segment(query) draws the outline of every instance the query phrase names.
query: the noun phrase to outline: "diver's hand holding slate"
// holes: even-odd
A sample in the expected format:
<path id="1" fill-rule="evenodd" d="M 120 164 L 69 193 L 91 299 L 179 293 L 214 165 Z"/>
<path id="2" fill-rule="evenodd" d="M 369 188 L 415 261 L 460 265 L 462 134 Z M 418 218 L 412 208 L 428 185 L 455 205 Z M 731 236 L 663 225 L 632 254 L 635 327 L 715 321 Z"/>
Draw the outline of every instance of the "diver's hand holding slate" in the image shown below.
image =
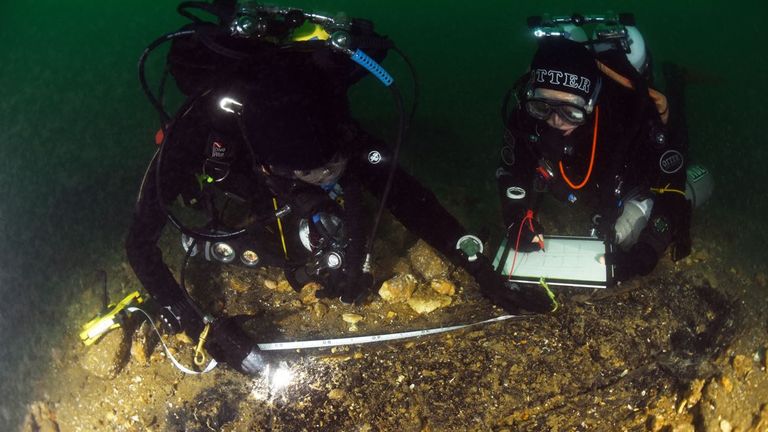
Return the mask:
<path id="1" fill-rule="evenodd" d="M 528 210 L 526 216 L 521 218 L 520 222 L 512 223 L 507 230 L 507 236 L 513 247 L 520 252 L 534 252 L 542 249 L 543 241 L 543 230 L 540 224 L 533 216 L 533 211 Z"/>
<path id="2" fill-rule="evenodd" d="M 606 266 L 612 267 L 613 281 L 618 282 L 625 281 L 635 276 L 649 274 L 653 269 L 658 261 L 658 257 L 652 246 L 645 243 L 637 243 L 628 251 L 624 251 L 619 249 L 606 253 L 604 259 Z"/>
<path id="3" fill-rule="evenodd" d="M 552 310 L 552 303 L 545 291 L 536 286 L 520 285 L 509 282 L 506 277 L 496 272 L 488 258 L 479 253 L 476 260 L 467 262 L 465 268 L 475 279 L 480 287 L 481 293 L 495 304 L 511 314 L 519 314 L 527 312 L 536 313 L 545 313 Z"/>

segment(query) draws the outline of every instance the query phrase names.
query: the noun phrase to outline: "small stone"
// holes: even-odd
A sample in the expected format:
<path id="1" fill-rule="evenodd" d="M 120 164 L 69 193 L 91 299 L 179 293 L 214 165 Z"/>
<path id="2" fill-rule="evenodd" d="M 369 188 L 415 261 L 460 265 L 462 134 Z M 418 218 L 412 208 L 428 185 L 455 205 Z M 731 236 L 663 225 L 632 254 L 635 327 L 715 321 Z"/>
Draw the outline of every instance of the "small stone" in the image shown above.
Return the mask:
<path id="1" fill-rule="evenodd" d="M 279 292 L 293 292 L 293 288 L 292 287 L 288 281 L 284 279 L 281 279 L 277 284 L 276 290 Z"/>
<path id="2" fill-rule="evenodd" d="M 189 345 L 194 345 L 194 341 L 184 332 L 180 332 L 182 333 L 177 333 L 175 336 L 176 340 L 184 344 Z"/>
<path id="3" fill-rule="evenodd" d="M 695 428 L 692 424 L 686 423 L 684 424 L 679 424 L 675 426 L 672 430 L 672 432 L 696 432 Z"/>
<path id="4" fill-rule="evenodd" d="M 318 299 L 316 295 L 317 290 L 320 289 L 320 285 L 314 282 L 307 284 L 303 286 L 299 295 L 301 303 L 306 305 L 309 304 L 317 303 Z"/>
<path id="5" fill-rule="evenodd" d="M 147 366 L 149 363 L 151 355 L 159 341 L 158 336 L 147 321 L 143 321 L 139 328 L 134 332 L 130 349 L 131 358 L 140 365 Z"/>
<path id="6" fill-rule="evenodd" d="M 400 274 L 384 282 L 379 290 L 379 294 L 382 298 L 384 300 L 390 303 L 403 302 L 407 301 L 412 295 L 416 288 L 416 278 L 410 274 Z"/>
<path id="7" fill-rule="evenodd" d="M 663 418 L 659 415 L 651 415 L 647 421 L 647 427 L 650 432 L 659 432 L 664 426 L 664 422 Z"/>
<path id="8" fill-rule="evenodd" d="M 312 305 L 312 309 L 313 315 L 316 320 L 320 320 L 321 319 L 325 316 L 328 311 L 328 306 L 322 303 L 318 302 Z"/>
<path id="9" fill-rule="evenodd" d="M 447 278 L 450 268 L 447 262 L 430 246 L 421 239 L 408 251 L 408 256 L 412 267 L 417 273 L 427 280 L 442 278 Z"/>
<path id="10" fill-rule="evenodd" d="M 727 377 L 726 376 L 722 376 L 720 380 L 720 383 L 726 393 L 731 393 L 733 389 L 733 384 L 731 380 Z"/>
<path id="11" fill-rule="evenodd" d="M 24 432 L 57 432 L 60 430 L 56 420 L 56 415 L 46 403 L 42 402 L 34 402 L 29 407 L 21 431 Z"/>
<path id="12" fill-rule="evenodd" d="M 274 290 L 277 289 L 278 285 L 276 281 L 269 279 L 265 279 L 264 281 L 264 285 L 266 288 Z"/>
<path id="13" fill-rule="evenodd" d="M 237 278 L 231 278 L 227 281 L 228 283 L 230 288 L 236 292 L 241 293 L 248 291 L 250 287 L 248 283 Z"/>
<path id="14" fill-rule="evenodd" d="M 392 319 L 396 317 L 397 315 L 397 313 L 391 310 L 387 312 L 386 317 L 388 319 Z"/>
<path id="15" fill-rule="evenodd" d="M 343 321 L 346 322 L 350 324 L 355 324 L 362 320 L 364 318 L 360 315 L 351 313 L 343 313 L 342 316 Z"/>
<path id="16" fill-rule="evenodd" d="M 704 273 L 705 278 L 711 287 L 716 289 L 720 286 L 719 279 L 716 272 L 713 270 L 706 270 Z"/>
<path id="17" fill-rule="evenodd" d="M 732 427 L 729 421 L 725 419 L 722 419 L 719 424 L 721 432 L 730 432 L 732 431 Z"/>
<path id="18" fill-rule="evenodd" d="M 765 273 L 761 272 L 760 272 L 756 274 L 755 279 L 756 282 L 759 287 L 765 288 L 768 283 L 768 278 Z"/>
<path id="19" fill-rule="evenodd" d="M 758 416 L 757 422 L 754 426 L 754 430 L 757 431 L 765 430 L 768 426 L 768 404 L 764 404 L 761 406 L 761 410 Z"/>
<path id="20" fill-rule="evenodd" d="M 410 308 L 420 314 L 426 314 L 440 308 L 445 307 L 451 304 L 451 297 L 440 295 L 429 289 L 419 289 L 414 294 L 407 302 Z"/>
<path id="21" fill-rule="evenodd" d="M 332 400 L 339 400 L 345 397 L 346 393 L 343 389 L 341 389 L 335 388 L 328 392 L 327 397 Z"/>
<path id="22" fill-rule="evenodd" d="M 762 362 L 762 366 L 763 370 L 768 371 L 768 347 L 764 347 L 763 349 Z"/>
<path id="23" fill-rule="evenodd" d="M 453 296 L 455 293 L 455 288 L 454 284 L 447 280 L 443 279 L 435 279 L 430 282 L 430 285 L 433 290 L 439 294 L 449 296 Z"/>
<path id="24" fill-rule="evenodd" d="M 746 356 L 740 354 L 735 356 L 732 361 L 733 370 L 736 377 L 742 377 L 747 375 L 747 373 L 753 368 L 752 360 Z"/>
<path id="25" fill-rule="evenodd" d="M 689 409 L 695 406 L 700 400 L 702 396 L 702 390 L 704 386 L 705 381 L 701 379 L 694 379 L 690 384 L 683 401 L 678 408 L 678 413 L 682 413 L 685 408 Z"/>
<path id="26" fill-rule="evenodd" d="M 354 332 L 358 331 L 357 323 L 364 318 L 360 315 L 351 313 L 342 314 L 342 320 L 350 324 L 351 324 L 347 331 Z"/>

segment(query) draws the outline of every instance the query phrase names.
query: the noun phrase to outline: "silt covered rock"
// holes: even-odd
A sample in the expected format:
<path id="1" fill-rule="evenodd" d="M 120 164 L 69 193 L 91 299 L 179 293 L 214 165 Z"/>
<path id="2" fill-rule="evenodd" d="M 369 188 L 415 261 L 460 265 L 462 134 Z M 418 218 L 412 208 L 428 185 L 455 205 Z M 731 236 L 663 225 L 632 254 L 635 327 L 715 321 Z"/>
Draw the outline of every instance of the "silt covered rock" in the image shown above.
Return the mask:
<path id="1" fill-rule="evenodd" d="M 452 301 L 451 297 L 439 294 L 430 288 L 419 288 L 407 302 L 411 309 L 420 314 L 426 314 L 442 307 L 445 307 L 450 305 Z"/>
<path id="2" fill-rule="evenodd" d="M 106 333 L 98 342 L 85 349 L 87 350 L 81 359 L 80 364 L 85 370 L 93 375 L 103 379 L 112 379 L 116 377 L 130 358 L 130 352 L 131 338 L 125 326 Z"/>
<path id="3" fill-rule="evenodd" d="M 410 274 L 400 274 L 384 282 L 379 290 L 379 295 L 386 301 L 390 303 L 404 302 L 408 300 L 416 289 L 416 278 Z"/>
<path id="4" fill-rule="evenodd" d="M 419 240 L 408 252 L 408 256 L 412 267 L 416 272 L 426 280 L 438 279 L 439 278 L 446 279 L 450 270 L 449 264 L 432 248 L 423 240 Z"/>
<path id="5" fill-rule="evenodd" d="M 143 366 L 147 366 L 152 353 L 159 341 L 158 337 L 152 327 L 147 321 L 143 321 L 133 335 L 130 350 L 131 357 L 134 361 Z"/>
<path id="6" fill-rule="evenodd" d="M 42 402 L 35 402 L 30 405 L 21 430 L 23 432 L 59 432 L 60 430 L 56 420 L 56 415 L 46 403 Z"/>
<path id="7" fill-rule="evenodd" d="M 453 296 L 455 293 L 455 285 L 451 282 L 445 279 L 435 279 L 430 281 L 430 285 L 433 291 L 439 294 L 447 296 Z"/>

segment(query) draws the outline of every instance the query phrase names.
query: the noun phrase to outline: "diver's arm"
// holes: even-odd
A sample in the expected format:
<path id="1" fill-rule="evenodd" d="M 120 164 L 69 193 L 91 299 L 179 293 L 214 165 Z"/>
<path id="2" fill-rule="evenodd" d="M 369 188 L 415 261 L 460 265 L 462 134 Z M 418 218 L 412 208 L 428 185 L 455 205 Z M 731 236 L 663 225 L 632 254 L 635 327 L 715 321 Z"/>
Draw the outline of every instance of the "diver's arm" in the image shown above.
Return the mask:
<path id="1" fill-rule="evenodd" d="M 357 301 L 361 294 L 368 293 L 373 284 L 373 278 L 370 271 L 364 271 L 364 262 L 367 249 L 367 219 L 365 210 L 361 184 L 357 176 L 349 171 L 339 182 L 344 191 L 344 202 L 343 217 L 347 243 L 344 249 L 343 268 L 332 270 L 326 282 L 331 285 L 326 287 L 329 295 L 340 296 L 343 303 L 351 303 Z M 321 291 L 317 296 L 324 295 Z"/>
<path id="2" fill-rule="evenodd" d="M 497 186 L 502 212 L 502 217 L 506 227 L 518 223 L 524 216 L 527 210 L 537 210 L 537 194 L 533 189 L 537 161 L 526 141 L 528 136 L 527 129 L 532 127 L 526 113 L 517 108 L 510 115 L 509 122 L 505 126 L 504 144 L 500 151 L 500 161 L 496 172 Z"/>
<path id="3" fill-rule="evenodd" d="M 628 251 L 616 251 L 612 257 L 615 267 L 615 279 L 624 280 L 636 275 L 646 275 L 652 271 L 668 247 L 674 242 L 676 250 L 673 255 L 676 260 L 689 254 L 690 242 L 688 230 L 690 221 L 691 207 L 684 194 L 686 177 L 686 156 L 682 144 L 676 140 L 667 140 L 662 143 L 650 141 L 640 143 L 637 148 L 644 150 L 631 162 L 640 170 L 642 182 L 650 187 L 653 206 L 646 225 L 642 230 L 636 243 L 630 246 Z M 638 135 L 649 140 L 661 133 L 668 137 L 665 129 L 657 121 L 655 131 L 643 131 Z"/>
<path id="4" fill-rule="evenodd" d="M 356 176 L 345 176 L 339 181 L 344 191 L 344 225 L 347 231 L 348 242 L 345 252 L 345 258 L 347 261 L 346 270 L 356 276 L 361 272 L 366 248 L 366 238 L 367 232 L 365 223 L 366 219 L 364 209 L 362 192 L 360 183 Z"/>
<path id="5" fill-rule="evenodd" d="M 185 153 L 189 150 L 179 146 L 174 147 L 184 151 L 174 151 L 172 146 L 163 152 L 162 173 L 160 177 L 162 182 L 162 200 L 158 200 L 158 189 L 156 171 L 158 157 L 153 158 L 141 187 L 125 244 L 127 257 L 138 279 L 153 298 L 163 307 L 171 305 L 186 305 L 186 295 L 173 276 L 163 259 L 163 255 L 157 244 L 166 223 L 167 215 L 161 206 L 170 204 L 179 194 L 183 187 L 192 177 L 194 161 Z M 188 315 L 188 326 L 186 330 L 190 336 L 196 337 L 202 326 L 195 318 L 192 310 L 175 312 Z"/>
<path id="6" fill-rule="evenodd" d="M 157 243 L 166 224 L 166 215 L 162 210 L 157 195 L 157 188 L 155 180 L 155 164 L 154 160 L 148 169 L 148 173 L 138 198 L 126 241 L 126 250 L 128 259 L 139 280 L 148 292 L 161 304 L 171 304 L 184 299 L 184 295 L 164 261 Z M 164 186 L 163 194 L 168 196 L 179 191 L 168 182 Z M 171 200 L 162 200 L 167 204 Z"/>
<path id="7" fill-rule="evenodd" d="M 686 165 L 684 149 L 673 146 L 667 146 L 661 149 L 651 152 L 651 156 L 647 158 L 646 169 L 649 174 L 651 189 L 654 194 L 654 202 L 647 226 L 643 229 L 638 240 L 638 245 L 645 245 L 647 250 L 653 250 L 656 258 L 652 265 L 648 264 L 640 270 L 640 274 L 646 274 L 652 270 L 655 263 L 674 240 L 680 248 L 690 247 L 681 243 L 688 243 L 691 208 L 690 203 L 685 197 Z M 684 257 L 689 252 L 680 250 L 676 253 L 677 259 Z"/>
<path id="8" fill-rule="evenodd" d="M 184 186 L 194 179 L 195 168 L 202 166 L 202 161 L 196 156 L 204 153 L 196 145 L 200 140 L 180 140 L 185 146 L 171 146 L 163 156 L 161 175 L 162 200 L 158 200 L 158 192 L 155 174 L 157 159 L 151 164 L 140 194 L 126 242 L 126 248 L 129 261 L 141 283 L 161 307 L 160 317 L 171 331 L 183 331 L 196 341 L 204 327 L 203 318 L 195 305 L 179 285 L 163 260 L 162 253 L 157 244 L 162 232 L 167 216 L 162 207 L 170 204 L 181 192 Z M 259 371 L 266 365 L 252 336 L 240 327 L 245 316 L 216 319 L 211 325 L 205 348 L 217 361 L 226 363 L 241 372 L 251 374 Z M 191 138 L 206 136 L 198 132 L 186 135 Z"/>
<path id="9" fill-rule="evenodd" d="M 507 236 L 512 242 L 512 246 L 519 251 L 530 252 L 543 248 L 543 232 L 536 216 L 540 194 L 534 190 L 534 182 L 536 175 L 537 159 L 527 141 L 532 134 L 525 131 L 533 128 L 526 113 L 521 112 L 519 108 L 512 112 L 504 134 L 504 144 L 500 152 L 500 162 L 496 171 L 497 189 L 501 207 L 503 221 L 507 231 Z"/>
<path id="10" fill-rule="evenodd" d="M 426 188 L 417 180 L 398 165 L 395 169 L 393 181 L 386 204 L 387 209 L 410 231 L 427 242 L 431 246 L 449 257 L 456 252 L 455 248 L 457 240 L 468 232 L 440 203 L 433 192 Z M 368 190 L 380 199 L 383 194 L 392 165 L 391 154 L 381 143 L 369 137 L 362 142 L 364 151 L 360 152 L 366 157 L 373 151 L 379 152 L 381 156 L 379 161 L 372 163 L 370 159 L 361 160 L 352 168 L 358 170 L 358 176 Z"/>
<path id="11" fill-rule="evenodd" d="M 497 305 L 512 313 L 518 313 L 522 310 L 534 312 L 543 312 L 549 310 L 550 304 L 546 295 L 540 296 L 543 291 L 538 290 L 534 293 L 508 289 L 505 284 L 505 278 L 495 271 L 489 259 L 484 254 L 478 254 L 474 260 L 470 260 L 464 253 L 457 248 L 457 241 L 469 232 L 441 205 L 433 193 L 423 186 L 412 176 L 398 166 L 395 172 L 387 207 L 407 229 L 424 240 L 432 247 L 444 255 L 455 265 L 462 267 L 475 278 L 483 295 Z M 356 167 L 361 172 L 360 179 L 373 194 L 381 199 L 392 162 L 388 153 L 382 150 L 382 146 L 374 140 L 367 140 L 363 154 L 369 156 L 371 151 L 379 151 L 382 155 L 380 162 L 372 163 L 369 158 L 358 163 Z"/>

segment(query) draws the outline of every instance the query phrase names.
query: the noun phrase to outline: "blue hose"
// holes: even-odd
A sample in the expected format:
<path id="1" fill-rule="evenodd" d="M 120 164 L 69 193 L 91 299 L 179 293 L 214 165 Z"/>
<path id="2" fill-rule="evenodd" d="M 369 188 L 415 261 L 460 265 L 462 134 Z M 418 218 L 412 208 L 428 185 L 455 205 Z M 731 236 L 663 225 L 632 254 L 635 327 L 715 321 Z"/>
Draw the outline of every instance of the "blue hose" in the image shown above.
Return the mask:
<path id="1" fill-rule="evenodd" d="M 350 58 L 363 67 L 378 79 L 388 88 L 394 81 L 392 77 L 384 68 L 358 48 Z"/>

